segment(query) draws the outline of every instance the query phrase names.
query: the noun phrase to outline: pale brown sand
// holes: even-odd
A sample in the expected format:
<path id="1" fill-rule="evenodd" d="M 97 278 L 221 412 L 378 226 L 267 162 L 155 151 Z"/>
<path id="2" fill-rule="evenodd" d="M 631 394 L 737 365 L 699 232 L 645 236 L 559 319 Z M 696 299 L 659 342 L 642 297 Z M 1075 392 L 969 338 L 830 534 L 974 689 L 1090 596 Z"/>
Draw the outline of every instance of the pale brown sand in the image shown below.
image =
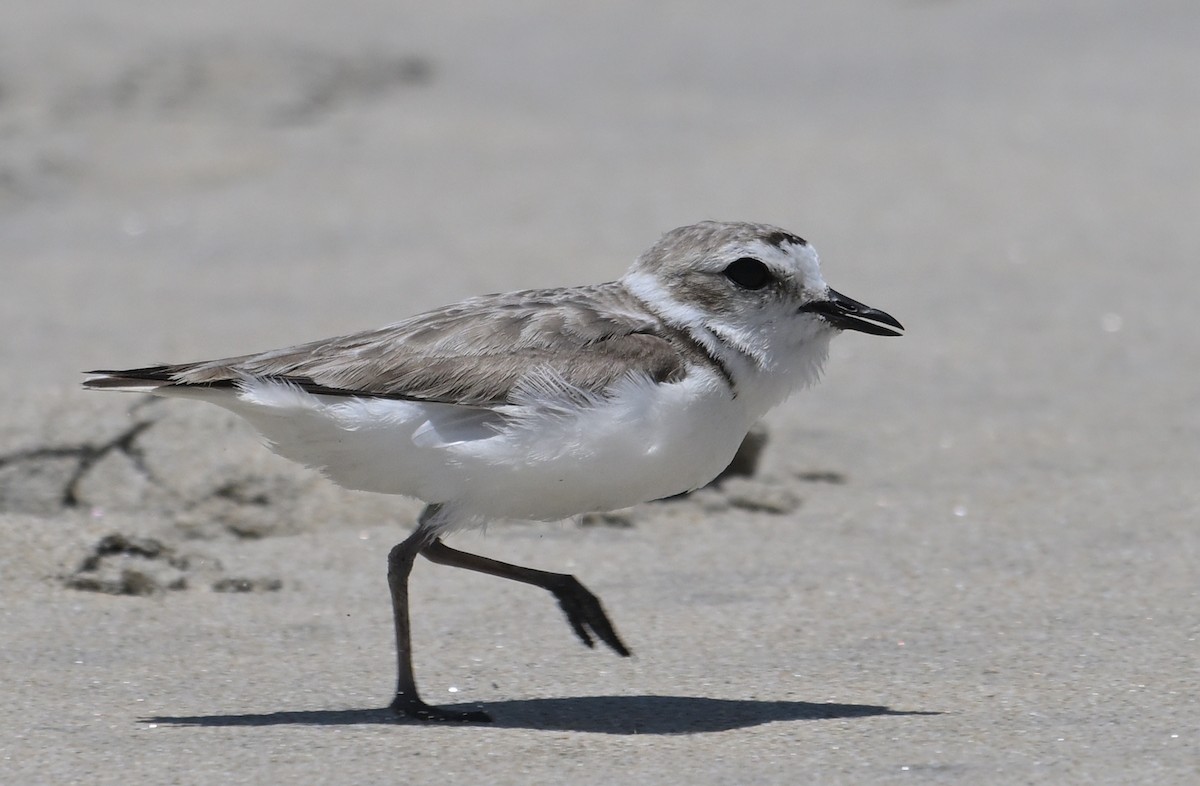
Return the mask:
<path id="1" fill-rule="evenodd" d="M 954 2 L 517 4 L 137 3 L 17 2 L 0 27 L 0 314 L 6 398 L 0 417 L 0 685 L 0 779 L 7 783 L 710 783 L 901 782 L 1194 783 L 1200 776 L 1200 532 L 1200 352 L 1196 265 L 1200 255 L 1200 7 L 1193 2 Z M 903 320 L 905 338 L 841 337 L 823 383 L 773 415 L 761 491 L 800 496 L 801 507 L 779 515 L 691 502 L 634 509 L 632 527 L 502 524 L 454 543 L 501 558 L 576 574 L 603 597 L 635 658 L 579 647 L 549 599 L 531 589 L 423 564 L 413 580 L 418 675 L 431 700 L 481 702 L 497 719 L 491 728 L 416 727 L 388 720 L 393 664 L 383 558 L 418 509 L 412 502 L 344 493 L 274 458 L 221 412 L 178 401 L 128 412 L 139 399 L 76 390 L 82 368 L 228 355 L 376 325 L 471 293 L 611 279 L 665 228 L 707 217 L 775 221 L 817 243 L 834 286 Z M 102 564 L 97 582 L 137 569 L 153 596 L 115 596 L 63 586 L 101 537 L 155 538 L 170 551 Z"/>

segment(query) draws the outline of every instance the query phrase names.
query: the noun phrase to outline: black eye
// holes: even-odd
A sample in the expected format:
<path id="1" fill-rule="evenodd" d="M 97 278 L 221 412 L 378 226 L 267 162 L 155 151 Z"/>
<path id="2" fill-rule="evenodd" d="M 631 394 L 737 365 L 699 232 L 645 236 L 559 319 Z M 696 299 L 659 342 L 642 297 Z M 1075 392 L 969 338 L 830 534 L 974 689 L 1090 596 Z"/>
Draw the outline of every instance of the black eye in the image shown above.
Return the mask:
<path id="1" fill-rule="evenodd" d="M 764 263 L 756 259 L 748 257 L 743 257 L 732 262 L 723 271 L 724 275 L 734 283 L 743 288 L 751 290 L 762 289 L 773 281 L 774 277 Z"/>

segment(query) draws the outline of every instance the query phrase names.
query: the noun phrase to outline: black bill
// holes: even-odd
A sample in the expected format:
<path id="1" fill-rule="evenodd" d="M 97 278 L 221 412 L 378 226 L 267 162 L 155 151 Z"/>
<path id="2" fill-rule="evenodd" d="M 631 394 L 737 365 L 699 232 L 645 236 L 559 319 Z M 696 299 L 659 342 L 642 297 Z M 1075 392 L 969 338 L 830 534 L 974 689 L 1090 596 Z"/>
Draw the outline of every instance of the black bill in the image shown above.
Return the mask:
<path id="1" fill-rule="evenodd" d="M 886 312 L 868 306 L 829 288 L 827 300 L 813 302 L 803 307 L 802 311 L 819 314 L 831 325 L 837 329 L 857 331 L 875 335 L 888 336 L 896 336 L 903 335 L 898 331 L 904 329 L 901 323 Z"/>

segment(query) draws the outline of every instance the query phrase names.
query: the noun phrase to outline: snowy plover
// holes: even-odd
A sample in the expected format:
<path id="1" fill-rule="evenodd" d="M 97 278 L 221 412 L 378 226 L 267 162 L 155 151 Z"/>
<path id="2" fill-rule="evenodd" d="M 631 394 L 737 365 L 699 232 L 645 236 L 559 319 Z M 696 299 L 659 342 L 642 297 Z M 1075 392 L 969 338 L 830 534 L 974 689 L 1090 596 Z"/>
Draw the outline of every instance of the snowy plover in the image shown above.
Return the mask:
<path id="1" fill-rule="evenodd" d="M 97 372 L 84 385 L 198 399 L 218 404 L 247 419 L 280 455 L 319 470 L 346 488 L 412 496 L 427 503 L 414 532 L 389 552 L 388 577 L 393 603 L 399 674 L 394 711 L 422 720 L 487 721 L 487 714 L 432 707 L 420 700 L 412 671 L 407 580 L 417 554 L 439 563 L 531 584 L 553 592 L 577 636 L 592 647 L 596 637 L 623 656 L 629 654 L 596 597 L 573 577 L 511 565 L 451 549 L 440 536 L 496 518 L 554 520 L 585 512 L 615 509 L 692 490 L 709 482 L 727 466 L 750 426 L 792 392 L 816 380 L 833 334 L 846 329 L 879 335 L 900 335 L 898 320 L 828 288 L 815 252 L 805 240 L 776 227 L 760 224 L 705 222 L 672 230 L 641 256 L 619 281 L 572 288 L 533 290 L 478 297 L 421 314 L 384 328 L 257 354 L 197 363 Z"/>

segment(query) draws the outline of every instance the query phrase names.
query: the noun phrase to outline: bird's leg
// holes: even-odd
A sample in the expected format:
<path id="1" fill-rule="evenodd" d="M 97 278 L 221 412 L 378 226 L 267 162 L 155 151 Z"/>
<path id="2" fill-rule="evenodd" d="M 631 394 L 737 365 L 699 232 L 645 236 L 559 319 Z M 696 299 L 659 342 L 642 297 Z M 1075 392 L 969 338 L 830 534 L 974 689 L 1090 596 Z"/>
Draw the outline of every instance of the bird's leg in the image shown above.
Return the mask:
<path id="1" fill-rule="evenodd" d="M 484 712 L 462 712 L 443 709 L 426 704 L 418 695 L 413 671 L 408 596 L 408 580 L 417 554 L 422 552 L 432 539 L 428 523 L 441 507 L 437 505 L 429 505 L 420 515 L 417 529 L 406 539 L 391 550 L 388 557 L 388 579 L 393 607 L 398 663 L 398 680 L 396 696 L 390 706 L 393 711 L 413 719 L 425 721 L 474 722 L 487 722 L 492 719 Z"/>
<path id="2" fill-rule="evenodd" d="M 558 601 L 574 631 L 587 646 L 594 647 L 594 635 L 622 656 L 630 656 L 630 652 L 620 639 L 597 597 L 588 590 L 574 576 L 532 569 L 490 559 L 451 548 L 435 537 L 418 546 L 420 553 L 435 563 L 467 569 L 540 587 L 552 593 Z"/>

